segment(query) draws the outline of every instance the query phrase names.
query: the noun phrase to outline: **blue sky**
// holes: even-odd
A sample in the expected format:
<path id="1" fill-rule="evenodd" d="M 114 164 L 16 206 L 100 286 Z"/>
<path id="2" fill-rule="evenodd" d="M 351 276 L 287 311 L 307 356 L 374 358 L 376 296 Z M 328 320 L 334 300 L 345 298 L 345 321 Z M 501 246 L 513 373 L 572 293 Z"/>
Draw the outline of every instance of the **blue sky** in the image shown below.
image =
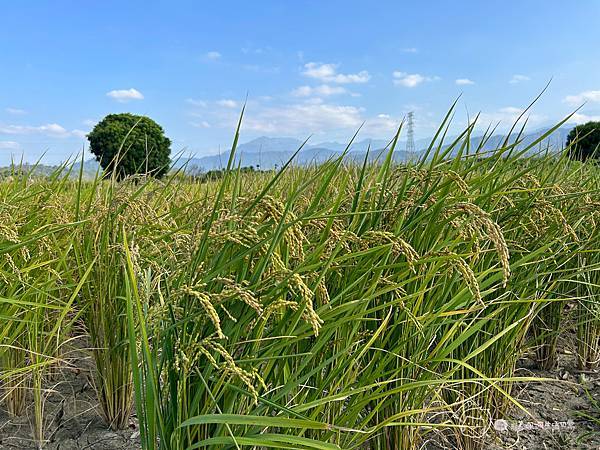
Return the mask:
<path id="1" fill-rule="evenodd" d="M 461 93 L 453 128 L 465 127 L 468 118 L 481 111 L 481 125 L 500 122 L 500 129 L 507 126 L 552 77 L 550 88 L 530 114 L 530 129 L 551 125 L 585 102 L 573 121 L 600 120 L 600 0 L 578 0 L 575 8 L 560 0 L 420 2 L 381 1 L 249 1 L 229 2 L 167 1 L 113 1 L 91 2 L 57 1 L 3 2 L 0 20 L 0 164 L 6 164 L 11 154 L 32 161 L 45 152 L 44 162 L 55 163 L 81 150 L 86 141 L 84 136 L 102 116 L 114 112 L 129 112 L 148 115 L 162 124 L 173 143 L 173 149 L 201 155 L 216 153 L 230 144 L 240 107 L 248 95 L 247 111 L 242 132 L 242 142 L 261 135 L 305 138 L 312 134 L 312 143 L 331 140 L 346 141 L 364 121 L 361 137 L 388 138 L 407 112 L 415 111 L 416 139 L 430 136 L 453 100 Z"/>

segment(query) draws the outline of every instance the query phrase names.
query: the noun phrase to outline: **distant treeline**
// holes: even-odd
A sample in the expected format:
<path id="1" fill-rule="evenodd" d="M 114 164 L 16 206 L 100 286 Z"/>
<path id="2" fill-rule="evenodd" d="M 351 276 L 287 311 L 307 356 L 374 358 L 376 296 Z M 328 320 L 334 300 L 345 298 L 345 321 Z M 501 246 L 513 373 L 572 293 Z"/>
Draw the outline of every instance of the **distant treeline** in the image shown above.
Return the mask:
<path id="1" fill-rule="evenodd" d="M 215 169 L 204 172 L 200 169 L 196 167 L 193 167 L 185 171 L 185 174 L 180 174 L 180 176 L 194 182 L 200 182 L 200 183 L 219 180 L 228 172 L 227 169 Z M 251 173 L 267 172 L 267 170 L 261 170 L 258 165 L 257 167 L 251 165 L 238 168 L 230 169 L 230 172 Z"/>

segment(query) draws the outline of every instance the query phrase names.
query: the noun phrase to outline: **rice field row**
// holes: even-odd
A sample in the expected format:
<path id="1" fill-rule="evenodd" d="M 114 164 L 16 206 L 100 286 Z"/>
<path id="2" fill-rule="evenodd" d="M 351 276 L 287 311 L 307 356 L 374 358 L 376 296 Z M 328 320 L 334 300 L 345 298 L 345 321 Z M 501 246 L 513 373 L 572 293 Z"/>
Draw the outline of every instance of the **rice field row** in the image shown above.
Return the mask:
<path id="1" fill-rule="evenodd" d="M 551 368 L 556 364 L 556 341 L 565 330 L 564 317 L 568 309 L 575 318 L 578 362 L 582 368 L 595 369 L 600 359 L 599 270 L 600 171 L 594 163 L 570 161 L 567 156 L 536 152 L 539 142 L 520 149 L 518 133 L 491 154 L 470 147 L 471 127 L 454 141 L 442 143 L 443 131 L 433 141 L 427 155 L 417 162 L 397 166 L 390 157 L 399 136 L 377 163 L 347 164 L 341 159 L 307 169 L 288 164 L 278 172 L 243 172 L 230 165 L 221 179 L 195 183 L 178 172 L 161 181 L 138 178 L 119 182 L 98 177 L 92 182 L 73 175 L 80 165 L 65 167 L 44 180 L 18 171 L 0 183 L 0 357 L 3 407 L 16 417 L 32 410 L 32 439 L 42 448 L 49 438 L 44 411 L 48 383 L 59 371 L 77 364 L 73 342 L 82 341 L 92 354 L 99 412 L 112 429 L 125 428 L 134 412 L 138 418 L 143 449 L 244 448 L 345 449 L 419 449 L 431 436 L 442 432 L 460 449 L 479 449 L 492 421 L 521 406 L 513 387 L 528 379 L 514 375 L 518 358 L 532 351 L 540 367 Z"/>

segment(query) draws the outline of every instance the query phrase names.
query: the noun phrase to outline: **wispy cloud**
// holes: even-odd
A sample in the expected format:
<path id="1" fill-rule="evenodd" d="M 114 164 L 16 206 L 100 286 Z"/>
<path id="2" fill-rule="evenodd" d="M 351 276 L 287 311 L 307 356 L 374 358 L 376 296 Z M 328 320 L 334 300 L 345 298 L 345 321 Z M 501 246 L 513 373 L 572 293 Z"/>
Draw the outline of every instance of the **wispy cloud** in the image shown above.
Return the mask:
<path id="1" fill-rule="evenodd" d="M 20 146 L 17 142 L 11 141 L 0 141 L 0 150 L 16 150 L 20 148 Z"/>
<path id="2" fill-rule="evenodd" d="M 0 134 L 18 135 L 39 134 L 60 137 L 68 136 L 70 134 L 68 130 L 56 123 L 37 126 L 19 125 L 0 125 Z"/>
<path id="3" fill-rule="evenodd" d="M 324 84 L 315 87 L 307 86 L 301 86 L 297 88 L 292 91 L 292 95 L 298 97 L 323 96 L 329 96 L 343 94 L 347 93 L 347 91 L 344 87 L 340 86 L 332 86 Z"/>
<path id="4" fill-rule="evenodd" d="M 530 77 L 525 75 L 519 74 L 514 74 L 509 81 L 510 84 L 517 84 L 523 82 L 529 81 L 530 79 Z"/>
<path id="5" fill-rule="evenodd" d="M 369 135 L 387 137 L 396 131 L 401 119 L 393 117 L 387 114 L 379 114 L 375 116 L 368 116 L 363 108 L 349 105 L 343 105 L 321 102 L 306 103 L 267 108 L 261 111 L 255 116 L 248 116 L 245 128 L 265 134 L 277 135 L 286 134 L 294 136 L 304 136 L 308 133 L 312 133 L 324 135 L 340 133 L 351 134 L 363 125 L 362 131 Z"/>
<path id="6" fill-rule="evenodd" d="M 460 86 L 473 85 L 475 84 L 475 82 L 467 78 L 460 78 L 455 80 L 455 84 Z"/>
<path id="7" fill-rule="evenodd" d="M 0 134 L 9 135 L 42 135 L 55 138 L 80 137 L 85 137 L 86 132 L 78 129 L 68 130 L 64 127 L 55 123 L 46 124 L 37 126 L 27 125 L 0 125 Z"/>
<path id="8" fill-rule="evenodd" d="M 280 72 L 281 70 L 279 66 L 273 66 L 261 64 L 244 64 L 240 66 L 245 70 L 260 73 L 271 74 L 275 74 Z"/>
<path id="9" fill-rule="evenodd" d="M 191 123 L 191 125 L 197 128 L 200 128 L 207 129 L 212 127 L 208 121 L 201 121 L 199 122 L 195 122 Z"/>
<path id="10" fill-rule="evenodd" d="M 203 108 L 208 106 L 208 102 L 198 99 L 188 98 L 184 101 L 192 106 L 201 107 Z"/>
<path id="11" fill-rule="evenodd" d="M 370 79 L 370 74 L 365 69 L 357 73 L 343 74 L 337 72 L 338 64 L 329 64 L 310 62 L 304 65 L 303 75 L 326 82 L 343 84 L 354 83 L 367 83 Z"/>
<path id="12" fill-rule="evenodd" d="M 247 45 L 241 48 L 242 53 L 247 54 L 254 54 L 259 55 L 264 54 L 272 50 L 270 46 L 263 47 L 259 47 L 252 45 Z"/>
<path id="13" fill-rule="evenodd" d="M 400 50 L 404 53 L 418 53 L 418 49 L 414 47 L 407 47 Z"/>
<path id="14" fill-rule="evenodd" d="M 230 109 L 236 108 L 238 107 L 238 103 L 236 101 L 229 99 L 221 99 L 221 100 L 216 101 L 217 105 L 227 108 L 232 108 Z"/>
<path id="15" fill-rule="evenodd" d="M 253 117 L 248 115 L 245 128 L 263 133 L 274 134 L 281 133 L 297 135 L 302 133 L 319 132 L 359 127 L 363 120 L 361 116 L 361 107 L 349 106 L 319 103 L 305 103 L 265 108 Z"/>
<path id="16" fill-rule="evenodd" d="M 350 135 L 354 132 L 364 123 L 363 132 L 372 135 L 386 137 L 395 132 L 402 118 L 383 113 L 372 116 L 368 115 L 364 108 L 351 105 L 328 102 L 319 97 L 307 97 L 301 101 L 283 104 L 273 104 L 254 101 L 252 107 L 244 119 L 242 126 L 243 130 L 267 135 L 278 136 L 284 135 L 302 137 L 313 132 L 315 135 L 330 136 L 338 134 Z M 198 120 L 190 124 L 195 127 L 204 128 L 205 120 L 213 128 L 223 128 L 228 129 L 235 125 L 238 118 L 234 110 L 215 102 L 213 107 L 204 110 L 196 116 Z"/>
<path id="17" fill-rule="evenodd" d="M 600 90 L 592 90 L 588 91 L 585 91 L 575 95 L 569 95 L 564 98 L 564 102 L 568 103 L 572 105 L 577 106 L 582 104 L 586 102 L 595 103 L 600 103 Z"/>
<path id="18" fill-rule="evenodd" d="M 215 61 L 221 59 L 222 56 L 220 52 L 216 51 L 210 51 L 205 54 L 205 57 L 210 60 Z"/>
<path id="19" fill-rule="evenodd" d="M 127 102 L 133 100 L 140 100 L 144 99 L 143 94 L 139 91 L 133 88 L 128 89 L 116 90 L 109 91 L 106 95 L 111 98 L 117 101 L 122 103 Z"/>
<path id="20" fill-rule="evenodd" d="M 600 121 L 600 115 L 589 115 L 582 113 L 576 113 L 571 116 L 570 121 L 579 124 L 581 124 L 592 121 Z"/>
<path id="21" fill-rule="evenodd" d="M 8 107 L 4 109 L 8 114 L 15 115 L 23 115 L 27 114 L 27 111 L 17 108 Z"/>
<path id="22" fill-rule="evenodd" d="M 86 138 L 86 137 L 88 133 L 87 131 L 76 129 L 70 131 L 71 135 L 81 138 Z"/>
<path id="23" fill-rule="evenodd" d="M 422 75 L 417 73 L 411 74 L 405 72 L 397 71 L 393 71 L 393 81 L 394 85 L 401 86 L 409 88 L 413 88 L 425 82 L 439 80 L 439 77 L 436 76 L 432 77 Z"/>
<path id="24" fill-rule="evenodd" d="M 491 112 L 483 112 L 479 115 L 478 124 L 485 126 L 491 124 L 495 125 L 499 123 L 502 127 L 514 124 L 518 120 L 520 124 L 526 119 L 529 126 L 541 125 L 544 121 L 549 120 L 547 116 L 530 112 L 528 111 L 522 118 L 521 115 L 525 110 L 522 108 L 511 106 L 507 106 Z"/>

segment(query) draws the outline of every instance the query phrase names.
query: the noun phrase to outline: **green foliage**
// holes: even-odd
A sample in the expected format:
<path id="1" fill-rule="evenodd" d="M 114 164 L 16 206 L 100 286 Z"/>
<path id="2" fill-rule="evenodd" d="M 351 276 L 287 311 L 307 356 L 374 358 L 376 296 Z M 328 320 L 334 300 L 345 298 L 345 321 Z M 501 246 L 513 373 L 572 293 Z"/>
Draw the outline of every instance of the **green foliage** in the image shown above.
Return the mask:
<path id="1" fill-rule="evenodd" d="M 598 159 L 600 156 L 600 122 L 595 122 L 591 121 L 584 124 L 574 127 L 567 136 L 567 141 L 566 143 L 569 148 L 569 154 L 571 158 L 584 161 L 590 158 Z"/>
<path id="2" fill-rule="evenodd" d="M 201 182 L 216 181 L 222 179 L 226 175 L 228 171 L 224 169 L 213 169 L 215 170 L 210 170 L 204 173 L 196 174 L 198 175 L 193 175 L 193 180 Z M 257 172 L 259 171 L 253 167 L 255 166 L 242 167 L 236 170 L 242 173 L 250 173 Z"/>
<path id="3" fill-rule="evenodd" d="M 115 174 L 118 179 L 137 174 L 147 174 L 159 178 L 167 173 L 170 163 L 170 148 L 171 142 L 164 134 L 162 127 L 148 117 L 124 113 L 108 115 L 100 122 L 94 128 L 87 136 L 90 143 L 90 150 L 96 157 L 107 174 Z"/>
<path id="4" fill-rule="evenodd" d="M 600 237 L 600 170 L 596 164 L 572 162 L 566 155 L 527 156 L 546 136 L 516 152 L 513 136 L 491 153 L 469 147 L 471 128 L 450 144 L 439 133 L 422 161 L 395 166 L 390 155 L 378 164 L 346 165 L 342 158 L 306 168 L 286 164 L 280 172 L 233 168 L 237 136 L 226 168 L 197 180 L 177 173 L 160 183 L 151 178 L 116 183 L 116 179 L 83 181 L 83 166 L 66 167 L 43 179 L 31 176 L 35 168 L 15 167 L 0 185 L 0 399 L 15 415 L 34 409 L 34 439 L 41 445 L 53 433 L 44 417 L 43 400 L 53 394 L 47 380 L 67 364 L 77 364 L 72 347 L 78 332 L 86 335 L 75 348 L 88 345 L 93 356 L 94 378 L 101 414 L 111 428 L 127 427 L 134 404 L 143 448 L 160 450 L 258 448 L 321 449 L 420 449 L 438 430 L 453 437 L 452 448 L 479 449 L 490 420 L 521 406 L 513 396 L 515 383 L 532 380 L 515 376 L 516 360 L 542 343 L 540 363 L 553 361 L 556 335 L 565 331 L 565 305 L 577 302 L 578 350 L 581 367 L 594 368 L 600 353 L 599 297 Z"/>

